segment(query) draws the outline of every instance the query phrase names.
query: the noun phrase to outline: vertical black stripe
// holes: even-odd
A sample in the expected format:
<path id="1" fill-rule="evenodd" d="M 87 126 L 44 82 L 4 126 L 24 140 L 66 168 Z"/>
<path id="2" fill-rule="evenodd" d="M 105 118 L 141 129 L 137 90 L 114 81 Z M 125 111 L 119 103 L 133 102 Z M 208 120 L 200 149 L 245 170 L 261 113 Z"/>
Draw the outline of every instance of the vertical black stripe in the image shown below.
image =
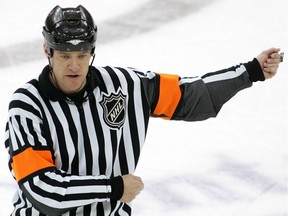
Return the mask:
<path id="1" fill-rule="evenodd" d="M 107 88 L 103 79 L 101 72 L 97 69 L 95 71 L 97 74 L 97 78 L 98 78 L 100 82 L 99 87 L 101 91 L 107 94 Z"/>
<path id="2" fill-rule="evenodd" d="M 9 146 L 10 132 L 9 135 L 9 137 L 5 137 L 5 142 L 4 142 L 6 150 Z M 8 131 L 9 133 L 9 126 L 9 122 L 7 122 L 5 128 L 5 132 L 7 132 Z"/>
<path id="3" fill-rule="evenodd" d="M 21 197 L 20 199 L 20 195 L 22 197 L 24 197 L 19 194 L 19 196 L 16 202 L 12 204 L 15 206 L 13 207 L 15 207 L 21 204 L 22 202 Z M 15 215 L 20 215 L 20 212 L 19 214 L 20 210 L 18 209 L 15 213 Z M 24 201 L 23 200 L 23 202 L 24 202 Z"/>
<path id="4" fill-rule="evenodd" d="M 32 216 L 32 209 L 31 208 L 27 208 L 25 212 L 25 216 Z"/>
<path id="5" fill-rule="evenodd" d="M 124 203 L 121 203 L 117 209 L 117 212 L 116 210 L 114 216 L 122 216 L 119 214 L 119 210 L 123 207 Z"/>
<path id="6" fill-rule="evenodd" d="M 80 115 L 80 119 L 81 125 L 84 141 L 84 148 L 86 160 L 86 174 L 88 175 L 92 175 L 92 168 L 93 160 L 92 153 L 91 144 L 89 136 L 86 122 L 85 117 L 84 111 L 83 110 L 83 106 L 81 105 L 77 107 Z"/>
<path id="7" fill-rule="evenodd" d="M 107 66 L 108 67 L 105 67 L 106 70 L 109 74 L 112 80 L 114 86 L 114 90 L 117 91 L 119 87 L 121 87 L 120 81 L 118 76 L 117 76 L 115 72 L 112 68 Z"/>
<path id="8" fill-rule="evenodd" d="M 45 148 L 40 142 L 38 139 L 38 138 L 37 134 L 33 128 L 33 123 L 31 119 L 27 119 L 26 117 L 25 121 L 26 119 L 28 130 L 29 130 L 29 134 L 33 137 L 33 143 L 25 144 L 25 146 L 35 146 L 32 148 L 36 149 L 40 149 L 41 150 Z M 41 128 L 40 129 L 41 131 Z M 28 136 L 27 137 L 28 139 Z M 27 141 L 28 143 L 28 140 Z M 51 154 L 52 156 L 52 153 Z"/>
<path id="9" fill-rule="evenodd" d="M 22 138 L 24 142 L 23 145 L 27 146 L 26 145 L 32 146 L 34 144 L 29 144 L 27 135 L 22 124 L 21 123 L 21 117 L 19 116 L 15 116 L 15 118 L 18 124 L 20 133 Z M 26 122 L 26 119 L 25 120 Z"/>
<path id="10" fill-rule="evenodd" d="M 17 146 L 17 150 L 20 149 L 21 149 L 21 143 L 18 136 L 17 137 L 17 133 L 16 135 L 14 131 L 11 132 L 13 133 L 16 140 Z M 12 149 L 13 147 L 13 145 L 11 145 L 11 151 L 10 149 L 11 152 L 16 151 L 16 149 Z"/>
<path id="11" fill-rule="evenodd" d="M 97 137 L 98 143 L 97 142 L 98 146 L 99 150 L 98 163 L 100 174 L 100 175 L 104 175 L 106 173 L 106 169 L 107 165 L 106 163 L 105 148 L 104 135 L 100 120 L 98 111 L 96 105 L 97 104 L 95 96 L 91 97 L 90 97 L 89 101 L 90 105 L 90 108 L 94 126 L 95 126 L 95 133 Z M 96 141 L 97 140 L 93 141 L 91 142 L 96 142 Z"/>
<path id="12" fill-rule="evenodd" d="M 140 148 L 138 130 L 136 118 L 136 114 L 134 104 L 135 104 L 134 97 L 134 82 L 129 74 L 129 72 L 121 68 L 119 68 L 125 77 L 127 81 L 128 87 L 129 96 L 128 107 L 127 113 L 129 113 L 129 124 L 130 128 L 129 128 L 131 132 L 130 131 L 132 141 L 132 145 L 134 154 L 135 166 L 137 165 L 139 159 L 140 153 Z"/>
<path id="13" fill-rule="evenodd" d="M 113 83 L 115 93 L 121 86 L 121 84 L 118 76 L 112 68 L 107 66 L 108 67 L 105 67 L 106 70 L 110 76 Z M 122 169 L 126 175 L 128 173 L 127 161 L 125 164 L 126 158 L 126 156 L 124 161 L 123 162 L 123 157 L 120 161 L 121 158 L 119 157 L 121 169 L 121 173 L 123 174 Z M 113 145 L 116 145 L 113 139 L 117 140 L 117 136 L 116 131 L 111 129 L 110 132 L 111 139 L 112 143 L 112 149 L 114 150 L 116 149 L 113 149 Z M 115 159 L 115 155 L 113 151 L 113 163 Z M 124 155 L 125 154 L 125 150 L 122 149 L 122 154 Z M 124 148 L 124 143 L 123 146 Z"/>
<path id="14" fill-rule="evenodd" d="M 69 127 L 69 134 L 71 137 L 75 150 L 75 154 L 72 160 L 72 162 L 70 166 L 71 168 L 71 174 L 79 175 L 79 155 L 77 154 L 78 150 L 78 136 L 77 129 L 74 123 L 73 119 L 72 114 L 67 103 L 65 102 L 61 102 L 60 105 L 62 109 L 68 123 Z M 68 161 L 62 161 L 62 165 L 64 163 L 68 163 Z M 71 157 L 71 152 L 70 155 Z"/>
<path id="15" fill-rule="evenodd" d="M 58 138 L 60 152 L 61 154 L 61 158 L 62 162 L 68 162 L 69 160 L 69 155 L 67 150 L 66 141 L 64 135 L 64 131 L 61 122 L 58 118 L 56 114 L 49 101 L 45 101 L 46 103 L 46 105 L 51 115 L 52 119 L 53 122 L 48 122 L 47 121 L 48 125 L 53 123 L 56 129 L 57 138 Z M 62 163 L 62 165 L 61 169 L 66 172 L 67 172 L 69 168 L 69 164 L 67 163 Z M 52 140 L 54 140 L 53 137 Z"/>
<path id="16" fill-rule="evenodd" d="M 153 84 L 149 84 L 155 86 L 154 89 L 154 94 L 153 101 L 149 103 L 151 103 L 151 113 L 154 113 L 154 111 L 157 105 L 159 99 L 160 91 L 160 77 L 157 73 L 155 77 L 153 80 L 153 81 L 149 81 L 149 82 L 153 82 L 154 81 L 154 83 Z"/>
<path id="17" fill-rule="evenodd" d="M 41 130 L 41 135 L 46 141 L 50 149 L 53 156 L 53 160 L 55 160 L 53 144 L 52 136 L 51 135 L 50 124 L 48 122 L 47 117 L 44 111 L 42 111 L 43 118 L 42 120 L 42 124 L 40 124 Z M 41 105 L 41 110 L 43 110 L 43 108 Z"/>
<path id="18" fill-rule="evenodd" d="M 83 215 L 87 216 L 85 215 L 90 216 L 91 212 L 91 205 L 86 205 L 85 207 L 84 205 L 83 214 Z"/>
<path id="19" fill-rule="evenodd" d="M 26 120 L 28 129 L 30 134 L 32 135 L 33 139 L 34 146 L 37 148 L 37 147 L 41 147 L 41 143 L 39 142 L 38 137 L 34 129 L 33 128 L 33 124 L 32 120 L 28 119 Z"/>
<path id="20" fill-rule="evenodd" d="M 114 130 L 114 132 L 110 130 L 111 141 L 112 153 L 113 160 L 112 165 L 112 167 L 114 163 L 116 158 L 117 148 L 117 134 L 116 134 Z M 110 176 L 114 176 L 114 169 L 112 169 L 112 175 Z"/>
<path id="21" fill-rule="evenodd" d="M 21 149 L 21 143 L 19 138 L 15 132 L 14 130 L 10 133 L 13 133 L 16 140 L 17 146 L 17 150 L 15 149 L 13 149 L 13 145 L 11 145 L 11 149 L 10 150 L 12 154 L 11 155 L 18 153 L 16 152 L 20 150 L 18 149 Z M 15 146 L 15 143 L 14 144 Z"/>
<path id="22" fill-rule="evenodd" d="M 141 91 L 142 105 L 144 118 L 145 130 L 145 137 L 146 135 L 149 121 L 151 112 L 148 99 L 147 100 L 143 85 L 141 85 Z"/>
<path id="23" fill-rule="evenodd" d="M 69 216 L 76 216 L 76 213 L 77 209 L 73 209 L 69 211 Z"/>
<path id="24" fill-rule="evenodd" d="M 131 208 L 131 207 L 125 203 L 123 207 L 123 210 L 129 215 L 131 215 L 131 211 L 132 213 Z"/>
<path id="25" fill-rule="evenodd" d="M 95 215 L 95 216 L 99 216 L 98 215 L 101 216 L 103 215 L 104 216 L 104 211 L 103 203 L 98 203 L 97 206 L 97 215 Z"/>
<path id="26" fill-rule="evenodd" d="M 113 214 L 112 213 L 115 209 L 117 205 L 117 201 L 113 200 L 110 201 L 111 206 L 111 210 L 109 215 Z M 115 216 L 115 214 L 113 215 Z"/>
<path id="27" fill-rule="evenodd" d="M 121 171 L 122 175 L 130 173 L 129 172 L 127 158 L 126 153 L 123 137 L 122 135 L 119 145 L 119 158 Z"/>

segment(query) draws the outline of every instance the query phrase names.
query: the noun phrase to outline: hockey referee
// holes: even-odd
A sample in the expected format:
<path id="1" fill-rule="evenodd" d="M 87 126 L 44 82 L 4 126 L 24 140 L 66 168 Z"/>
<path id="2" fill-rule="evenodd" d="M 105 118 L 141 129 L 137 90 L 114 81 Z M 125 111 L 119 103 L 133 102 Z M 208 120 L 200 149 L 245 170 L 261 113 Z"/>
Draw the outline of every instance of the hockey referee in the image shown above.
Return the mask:
<path id="1" fill-rule="evenodd" d="M 91 15 L 82 5 L 75 8 L 54 7 L 48 15 L 42 32 L 45 40 L 44 49 L 48 62 L 38 77 L 28 82 L 14 92 L 9 107 L 8 121 L 6 127 L 5 146 L 9 154 L 9 168 L 19 187 L 13 200 L 14 209 L 11 216 L 40 216 L 49 215 L 86 216 L 131 215 L 131 202 L 145 187 L 140 177 L 133 175 L 145 140 L 149 120 L 151 116 L 174 120 L 197 121 L 215 117 L 225 103 L 239 91 L 252 86 L 252 82 L 261 81 L 273 77 L 276 73 L 281 59 L 278 48 L 271 48 L 262 52 L 252 61 L 194 78 L 182 78 L 176 75 L 155 73 L 151 71 L 145 72 L 131 68 L 109 67 L 97 67 L 93 66 L 97 28 Z"/>

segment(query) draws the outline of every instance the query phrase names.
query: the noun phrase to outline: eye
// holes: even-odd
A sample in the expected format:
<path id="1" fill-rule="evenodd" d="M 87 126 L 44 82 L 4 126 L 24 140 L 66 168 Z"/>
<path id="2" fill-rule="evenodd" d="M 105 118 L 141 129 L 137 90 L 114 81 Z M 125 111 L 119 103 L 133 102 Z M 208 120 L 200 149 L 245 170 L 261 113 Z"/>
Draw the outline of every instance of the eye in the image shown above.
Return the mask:
<path id="1" fill-rule="evenodd" d="M 87 58 L 87 54 L 80 54 L 79 57 L 79 59 L 83 59 Z"/>
<path id="2" fill-rule="evenodd" d="M 65 60 L 69 59 L 71 57 L 68 55 L 61 55 L 61 58 Z"/>

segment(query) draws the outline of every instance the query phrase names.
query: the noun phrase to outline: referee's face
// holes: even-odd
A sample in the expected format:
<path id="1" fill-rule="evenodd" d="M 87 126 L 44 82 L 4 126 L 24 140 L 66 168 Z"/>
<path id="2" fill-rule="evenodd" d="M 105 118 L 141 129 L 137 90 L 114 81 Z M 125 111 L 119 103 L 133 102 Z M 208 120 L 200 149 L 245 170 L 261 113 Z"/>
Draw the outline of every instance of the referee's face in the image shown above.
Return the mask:
<path id="1" fill-rule="evenodd" d="M 55 85 L 66 94 L 71 94 L 79 92 L 86 84 L 86 77 L 88 72 L 89 64 L 91 56 L 91 50 L 85 51 L 75 51 L 67 52 L 55 50 L 54 49 L 53 56 L 51 59 L 51 65 L 53 69 L 52 77 Z"/>

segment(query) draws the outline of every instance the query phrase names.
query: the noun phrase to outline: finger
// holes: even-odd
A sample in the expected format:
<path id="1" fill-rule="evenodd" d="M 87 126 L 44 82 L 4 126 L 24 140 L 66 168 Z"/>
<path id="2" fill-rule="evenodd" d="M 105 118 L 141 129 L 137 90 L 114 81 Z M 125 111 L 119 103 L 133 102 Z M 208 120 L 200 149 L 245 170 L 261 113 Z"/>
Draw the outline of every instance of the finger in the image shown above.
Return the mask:
<path id="1" fill-rule="evenodd" d="M 264 72 L 265 79 L 268 80 L 266 79 L 271 79 L 275 74 L 267 72 Z"/>
<path id="2" fill-rule="evenodd" d="M 266 69 L 264 69 L 264 73 L 266 73 L 266 74 L 274 76 L 276 74 L 276 70 Z"/>
<path id="3" fill-rule="evenodd" d="M 270 73 L 276 73 L 277 69 L 278 69 L 278 65 L 274 65 L 276 66 L 264 67 L 263 69 L 265 72 Z"/>
<path id="4" fill-rule="evenodd" d="M 267 63 L 268 62 L 274 63 L 273 62 L 275 63 L 276 61 L 278 63 L 283 62 L 284 54 L 285 53 L 275 53 L 271 54 L 270 58 L 267 59 Z"/>
<path id="5" fill-rule="evenodd" d="M 265 68 L 264 71 L 265 78 L 266 77 L 270 78 L 276 75 L 277 70 L 269 68 Z"/>
<path id="6" fill-rule="evenodd" d="M 139 191 L 142 191 L 144 189 L 144 185 L 142 181 L 140 182 L 139 183 Z"/>
<path id="7" fill-rule="evenodd" d="M 264 63 L 264 65 L 263 69 L 272 71 L 276 70 L 275 71 L 278 69 L 279 65 L 279 63 Z"/>
<path id="8" fill-rule="evenodd" d="M 143 185 L 144 185 L 142 180 L 141 177 L 135 176 L 134 177 L 135 180 Z"/>
<path id="9" fill-rule="evenodd" d="M 141 177 L 135 176 L 133 176 L 133 178 L 135 181 L 136 184 L 137 182 L 137 187 L 140 191 L 144 189 L 144 183 L 142 181 Z"/>
<path id="10" fill-rule="evenodd" d="M 266 61 L 266 63 L 271 64 L 279 64 L 281 61 L 280 55 L 279 55 L 275 58 L 268 58 Z"/>
<path id="11" fill-rule="evenodd" d="M 269 55 L 267 56 L 271 56 L 273 53 L 277 53 L 281 50 L 278 48 L 271 48 L 269 49 L 265 51 L 263 51 L 267 54 Z"/>
<path id="12" fill-rule="evenodd" d="M 142 182 L 142 181 L 141 177 L 138 176 L 134 176 L 134 179 L 138 181 Z"/>

